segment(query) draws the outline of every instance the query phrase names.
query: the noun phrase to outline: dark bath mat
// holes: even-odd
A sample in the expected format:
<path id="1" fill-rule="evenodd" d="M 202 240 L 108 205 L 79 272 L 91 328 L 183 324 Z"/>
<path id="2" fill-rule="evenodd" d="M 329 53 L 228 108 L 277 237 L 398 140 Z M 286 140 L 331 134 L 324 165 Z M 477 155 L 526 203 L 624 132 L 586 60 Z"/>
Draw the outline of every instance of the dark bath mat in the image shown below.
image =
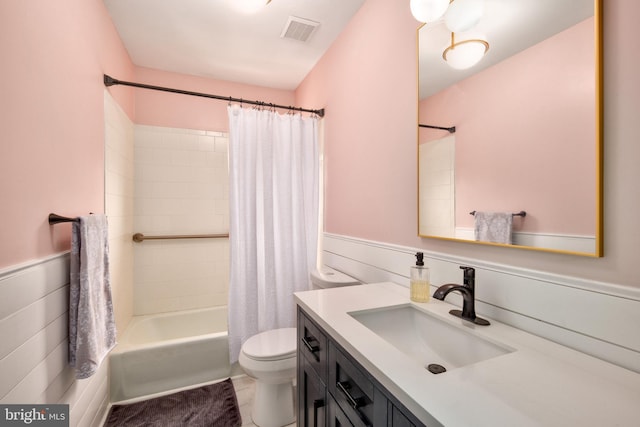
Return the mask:
<path id="1" fill-rule="evenodd" d="M 231 379 L 227 379 L 221 382 L 148 400 L 126 405 L 113 405 L 106 420 L 104 427 L 238 427 L 242 424 L 234 388 Z"/>

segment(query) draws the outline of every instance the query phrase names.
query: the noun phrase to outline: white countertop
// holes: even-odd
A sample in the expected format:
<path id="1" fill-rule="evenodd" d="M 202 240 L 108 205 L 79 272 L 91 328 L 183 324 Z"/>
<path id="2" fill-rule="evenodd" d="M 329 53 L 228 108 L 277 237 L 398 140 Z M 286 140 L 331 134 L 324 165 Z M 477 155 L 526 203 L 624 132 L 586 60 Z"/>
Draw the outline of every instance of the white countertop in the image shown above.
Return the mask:
<path id="1" fill-rule="evenodd" d="M 300 292 L 295 294 L 297 303 L 384 386 L 423 422 L 429 426 L 436 425 L 468 427 L 581 426 L 640 426 L 640 374 L 627 370 L 493 320 L 490 326 L 477 326 L 450 315 L 448 311 L 456 306 L 433 299 L 427 303 L 412 303 L 409 299 L 409 288 L 386 282 L 356 286 Z M 449 323 L 465 328 L 473 333 L 512 348 L 514 352 L 435 375 L 388 343 L 348 314 L 355 311 L 380 308 L 411 304 Z"/>

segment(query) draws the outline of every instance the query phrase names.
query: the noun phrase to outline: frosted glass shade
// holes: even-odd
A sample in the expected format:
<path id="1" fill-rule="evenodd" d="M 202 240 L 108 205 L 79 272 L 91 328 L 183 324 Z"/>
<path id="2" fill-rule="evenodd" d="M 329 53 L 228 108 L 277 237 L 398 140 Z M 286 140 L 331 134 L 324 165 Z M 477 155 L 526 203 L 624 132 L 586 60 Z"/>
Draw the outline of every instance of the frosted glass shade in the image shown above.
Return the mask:
<path id="1" fill-rule="evenodd" d="M 449 5 L 449 0 L 410 0 L 410 8 L 414 18 L 421 22 L 425 23 L 434 21 L 441 18 L 445 13 Z"/>
<path id="2" fill-rule="evenodd" d="M 449 6 L 445 15 L 445 21 L 446 25 L 451 32 L 462 32 L 467 31 L 474 27 L 480 20 L 484 12 L 484 0 L 454 0 Z"/>
<path id="3" fill-rule="evenodd" d="M 443 53 L 443 57 L 448 64 L 450 66 L 455 69 L 464 69 L 472 67 L 481 60 L 489 48 L 489 44 L 483 40 L 474 39 L 470 40 L 466 40 L 452 44 Z"/>

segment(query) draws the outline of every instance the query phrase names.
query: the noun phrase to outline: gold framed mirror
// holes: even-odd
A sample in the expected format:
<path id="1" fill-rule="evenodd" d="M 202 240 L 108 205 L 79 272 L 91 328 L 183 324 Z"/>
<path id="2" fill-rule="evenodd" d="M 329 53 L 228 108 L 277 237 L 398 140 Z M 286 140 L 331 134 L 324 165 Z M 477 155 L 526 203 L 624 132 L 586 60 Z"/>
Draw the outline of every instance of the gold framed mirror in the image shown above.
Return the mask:
<path id="1" fill-rule="evenodd" d="M 602 244 L 602 30 L 601 0 L 574 0 L 567 2 L 552 0 L 484 0 L 484 13 L 474 29 L 454 34 L 456 44 L 471 39 L 483 40 L 489 48 L 479 62 L 470 68 L 456 69 L 443 59 L 443 52 L 453 43 L 453 36 L 444 19 L 421 26 L 418 30 L 418 235 L 424 237 L 598 257 L 603 255 Z M 509 229 L 507 242 L 486 237 L 486 215 L 502 219 Z"/>

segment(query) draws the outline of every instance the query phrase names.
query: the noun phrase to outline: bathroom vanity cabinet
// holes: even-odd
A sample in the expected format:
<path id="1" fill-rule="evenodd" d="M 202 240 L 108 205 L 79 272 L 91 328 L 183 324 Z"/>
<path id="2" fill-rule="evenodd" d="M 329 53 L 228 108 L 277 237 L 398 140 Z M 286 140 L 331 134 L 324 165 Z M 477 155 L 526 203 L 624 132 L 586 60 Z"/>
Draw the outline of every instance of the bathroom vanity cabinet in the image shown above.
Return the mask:
<path id="1" fill-rule="evenodd" d="M 294 295 L 298 308 L 298 426 L 412 426 L 446 427 L 543 426 L 637 426 L 640 418 L 640 374 L 600 360 L 492 319 L 490 327 L 476 325 L 450 315 L 452 304 L 436 300 L 425 303 L 410 302 L 408 288 L 391 282 L 383 282 L 363 285 L 298 292 Z M 424 367 L 437 355 L 448 370 L 438 374 Z M 414 351 L 414 344 L 427 339 L 439 349 L 436 354 L 423 344 Z M 399 317 L 397 313 L 412 313 L 410 317 Z M 488 348 L 501 351 L 487 353 Z M 481 357 L 467 359 L 474 354 Z"/>
<path id="2" fill-rule="evenodd" d="M 403 406 L 355 360 L 298 306 L 297 332 L 298 344 L 297 373 L 298 411 L 297 426 L 302 427 L 322 427 L 347 426 L 360 427 L 371 426 L 404 427 L 424 425 Z"/>

